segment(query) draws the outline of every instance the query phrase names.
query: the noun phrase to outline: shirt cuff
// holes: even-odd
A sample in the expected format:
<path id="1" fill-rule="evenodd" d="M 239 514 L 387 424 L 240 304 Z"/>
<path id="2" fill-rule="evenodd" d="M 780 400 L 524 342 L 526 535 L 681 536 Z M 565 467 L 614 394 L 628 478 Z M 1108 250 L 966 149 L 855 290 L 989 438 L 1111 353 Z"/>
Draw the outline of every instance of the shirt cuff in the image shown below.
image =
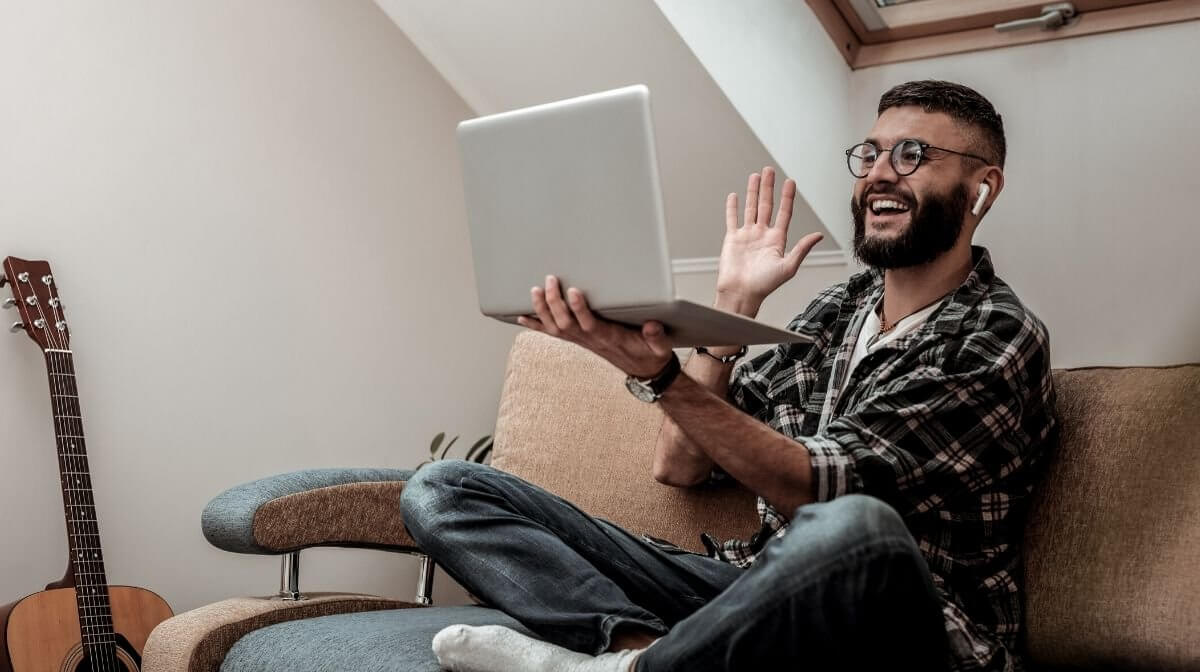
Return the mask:
<path id="1" fill-rule="evenodd" d="M 798 439 L 810 453 L 814 491 L 816 501 L 825 502 L 858 490 L 853 458 L 834 440 L 825 436 L 811 436 Z"/>

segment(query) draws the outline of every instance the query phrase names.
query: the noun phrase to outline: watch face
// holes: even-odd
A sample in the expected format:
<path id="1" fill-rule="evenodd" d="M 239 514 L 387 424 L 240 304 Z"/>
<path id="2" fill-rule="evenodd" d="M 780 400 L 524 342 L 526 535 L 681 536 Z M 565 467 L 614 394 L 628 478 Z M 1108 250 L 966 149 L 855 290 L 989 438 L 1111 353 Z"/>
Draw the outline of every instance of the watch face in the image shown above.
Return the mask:
<path id="1" fill-rule="evenodd" d="M 635 397 L 644 402 L 651 403 L 657 400 L 658 396 L 650 386 L 635 378 L 629 375 L 625 382 L 627 388 Z"/>

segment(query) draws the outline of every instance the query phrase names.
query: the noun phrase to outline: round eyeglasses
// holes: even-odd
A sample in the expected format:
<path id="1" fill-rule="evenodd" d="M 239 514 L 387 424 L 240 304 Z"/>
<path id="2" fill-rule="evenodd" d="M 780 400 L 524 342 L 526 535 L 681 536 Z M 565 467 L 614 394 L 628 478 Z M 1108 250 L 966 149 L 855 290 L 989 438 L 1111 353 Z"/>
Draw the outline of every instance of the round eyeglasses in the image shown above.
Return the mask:
<path id="1" fill-rule="evenodd" d="M 881 153 L 891 151 L 891 164 L 896 173 L 901 176 L 907 176 L 916 171 L 923 159 L 935 160 L 937 157 L 926 156 L 926 150 L 933 149 L 979 160 L 990 163 L 988 159 L 980 156 L 934 146 L 914 139 L 904 139 L 889 149 L 881 149 L 871 142 L 864 142 L 845 150 L 848 168 L 853 176 L 861 179 L 867 176 Z"/>

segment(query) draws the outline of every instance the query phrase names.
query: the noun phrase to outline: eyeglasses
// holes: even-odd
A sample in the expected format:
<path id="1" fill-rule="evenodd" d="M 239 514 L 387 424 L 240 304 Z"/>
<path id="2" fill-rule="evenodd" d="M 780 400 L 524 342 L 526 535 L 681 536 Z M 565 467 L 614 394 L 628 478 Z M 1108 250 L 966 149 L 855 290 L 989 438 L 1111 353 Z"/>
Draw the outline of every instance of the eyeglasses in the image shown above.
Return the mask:
<path id="1" fill-rule="evenodd" d="M 977 155 L 965 153 L 938 147 L 912 139 L 904 139 L 889 149 L 881 149 L 869 142 L 861 143 L 845 150 L 848 168 L 854 177 L 863 178 L 868 175 L 879 155 L 884 152 L 891 152 L 891 163 L 897 175 L 906 176 L 915 172 L 925 158 L 935 160 L 939 157 L 926 157 L 926 150 L 933 149 L 980 160 L 990 164 L 988 159 Z"/>

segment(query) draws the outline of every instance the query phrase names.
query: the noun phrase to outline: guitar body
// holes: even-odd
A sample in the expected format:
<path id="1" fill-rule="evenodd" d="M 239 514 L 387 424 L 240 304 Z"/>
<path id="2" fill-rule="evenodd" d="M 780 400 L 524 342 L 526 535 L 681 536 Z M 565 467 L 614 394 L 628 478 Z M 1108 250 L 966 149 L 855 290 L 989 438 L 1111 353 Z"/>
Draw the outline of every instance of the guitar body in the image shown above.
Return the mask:
<path id="1" fill-rule="evenodd" d="M 74 588 L 60 588 L 32 594 L 12 605 L 3 625 L 4 640 L 0 649 L 6 648 L 11 666 L 6 672 L 80 672 L 92 670 L 85 657 L 81 639 Z M 141 654 L 150 633 L 162 621 L 172 616 L 172 610 L 161 597 L 146 589 L 124 586 L 109 586 L 113 628 L 118 637 L 117 657 L 124 667 L 120 672 L 139 670 Z"/>

